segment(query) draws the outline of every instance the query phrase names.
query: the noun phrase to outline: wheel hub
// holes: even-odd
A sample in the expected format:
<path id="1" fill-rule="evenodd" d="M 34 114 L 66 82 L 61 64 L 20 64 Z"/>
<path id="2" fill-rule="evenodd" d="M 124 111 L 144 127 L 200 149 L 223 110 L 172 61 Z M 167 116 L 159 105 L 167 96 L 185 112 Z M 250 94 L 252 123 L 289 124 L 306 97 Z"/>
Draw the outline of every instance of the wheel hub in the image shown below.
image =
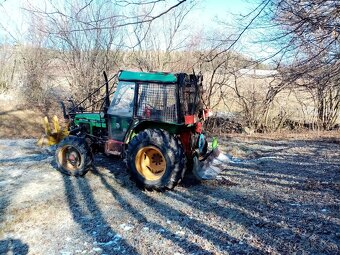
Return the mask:
<path id="1" fill-rule="evenodd" d="M 71 151 L 70 153 L 69 151 L 68 157 L 68 161 L 74 166 L 76 166 L 77 165 L 79 160 L 79 156 L 77 152 L 73 151 Z"/>
<path id="2" fill-rule="evenodd" d="M 162 155 L 161 155 L 157 153 L 156 153 L 152 155 L 151 160 L 152 158 L 152 163 L 154 163 L 156 165 L 161 165 L 162 161 L 163 163 L 163 159 Z"/>
<path id="3" fill-rule="evenodd" d="M 145 179 L 150 180 L 157 180 L 161 178 L 164 174 L 166 169 L 166 161 L 163 155 L 163 154 L 157 147 L 153 146 L 148 146 L 140 149 L 139 150 L 136 155 L 135 162 L 136 168 L 137 170 Z"/>
<path id="4" fill-rule="evenodd" d="M 81 159 L 79 151 L 74 147 L 72 146 L 65 146 L 59 151 L 58 156 L 58 160 L 62 166 L 66 169 L 70 171 L 73 171 L 78 170 L 78 169 L 81 164 Z"/>

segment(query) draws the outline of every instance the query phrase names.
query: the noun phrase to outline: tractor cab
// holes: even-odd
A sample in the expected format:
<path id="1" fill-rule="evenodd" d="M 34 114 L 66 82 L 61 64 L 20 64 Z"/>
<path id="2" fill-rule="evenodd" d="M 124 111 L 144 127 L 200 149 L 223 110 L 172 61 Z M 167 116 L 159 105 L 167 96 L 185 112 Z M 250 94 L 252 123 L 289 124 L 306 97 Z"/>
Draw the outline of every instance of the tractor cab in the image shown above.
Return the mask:
<path id="1" fill-rule="evenodd" d="M 107 112 L 108 120 L 109 138 L 106 144 L 105 151 L 107 154 L 120 155 L 123 151 L 124 144 L 128 143 L 132 136 L 136 134 L 136 130 L 143 129 L 147 127 L 163 128 L 167 130 L 171 133 L 178 133 L 180 129 L 184 130 L 187 123 L 185 123 L 185 116 L 195 115 L 194 102 L 195 98 L 199 101 L 199 95 L 193 95 L 199 91 L 199 76 L 195 76 L 196 80 L 188 75 L 182 73 L 178 74 L 158 72 L 149 73 L 126 71 L 120 71 L 118 78 L 118 84 Z M 184 105 L 184 101 L 190 91 L 193 99 Z M 191 108 L 189 113 L 188 108 Z M 194 124 L 193 122 L 188 124 Z"/>

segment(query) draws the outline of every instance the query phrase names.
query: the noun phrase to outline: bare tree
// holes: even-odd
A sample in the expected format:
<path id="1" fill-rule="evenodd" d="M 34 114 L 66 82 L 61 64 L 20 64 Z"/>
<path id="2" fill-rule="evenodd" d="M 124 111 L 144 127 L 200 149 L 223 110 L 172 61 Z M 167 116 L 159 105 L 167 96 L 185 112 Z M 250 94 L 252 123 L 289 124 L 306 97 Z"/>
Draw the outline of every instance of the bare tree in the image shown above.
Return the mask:
<path id="1" fill-rule="evenodd" d="M 339 55 L 340 49 L 339 42 L 340 22 L 339 2 L 334 0 L 316 0 L 312 1 L 292 0 L 271 0 L 260 22 L 268 21 L 274 34 L 268 39 L 266 43 L 271 43 L 276 45 L 278 49 L 274 56 L 278 59 L 277 68 L 280 73 L 281 84 L 275 90 L 279 91 L 286 87 L 303 87 L 314 92 L 315 104 L 319 126 L 325 129 L 330 129 L 334 124 L 339 115 L 339 106 L 340 102 L 339 91 L 339 78 L 340 68 Z"/>
<path id="2" fill-rule="evenodd" d="M 0 72 L 0 94 L 2 94 L 7 93 L 10 89 L 11 88 L 14 77 L 14 73 L 16 69 L 17 64 L 17 60 L 12 58 L 15 53 L 11 47 L 7 47 L 9 46 L 2 44 L 4 45 L 0 45 L 0 67 L 1 65 Z"/>
<path id="3" fill-rule="evenodd" d="M 27 35 L 28 45 L 18 47 L 17 53 L 14 61 L 19 61 L 22 69 L 19 73 L 21 92 L 26 102 L 32 106 L 40 106 L 42 111 L 47 113 L 53 102 L 52 98 L 53 86 L 53 80 L 54 78 L 52 68 L 53 68 L 52 64 L 54 56 L 54 52 L 46 48 L 47 44 L 47 36 L 39 30 L 45 25 L 40 18 L 30 16 L 30 27 Z"/>
<path id="4" fill-rule="evenodd" d="M 70 13 L 59 7 L 58 6 L 58 1 L 54 0 L 46 0 L 49 10 L 38 8 L 29 8 L 28 10 L 37 14 L 47 16 L 52 19 L 56 19 L 61 18 L 75 20 L 84 26 L 69 28 L 59 31 L 55 33 L 64 32 L 74 32 L 88 30 L 109 30 L 116 28 L 126 27 L 137 24 L 146 23 L 151 23 L 174 10 L 187 1 L 185 0 L 169 1 L 165 8 L 161 8 L 158 6 L 163 4 L 164 0 L 116 0 L 112 1 L 106 0 L 96 1 L 92 0 L 76 1 L 77 11 L 76 13 Z M 113 12 L 101 13 L 101 17 L 89 16 L 80 16 L 79 14 L 99 4 L 108 7 L 108 10 L 114 10 Z M 136 7 L 144 7 L 146 11 L 138 14 L 129 14 L 129 9 Z M 73 5 L 74 2 L 65 1 L 63 5 Z M 115 20 L 114 26 L 108 21 Z"/>
<path id="5" fill-rule="evenodd" d="M 39 30 L 48 36 L 49 47 L 55 49 L 57 53 L 59 66 L 65 75 L 72 91 L 72 94 L 79 98 L 83 98 L 91 93 L 98 87 L 101 82 L 100 74 L 105 70 L 109 70 L 113 72 L 117 71 L 122 67 L 121 62 L 122 53 L 121 48 L 126 43 L 128 27 L 133 25 L 140 24 L 150 25 L 156 20 L 169 13 L 175 11 L 178 6 L 182 5 L 186 1 L 175 1 L 171 4 L 164 7 L 164 9 L 158 7 L 162 1 L 127 1 L 119 0 L 113 1 L 103 0 L 99 1 L 85 0 L 78 0 L 74 1 L 64 0 L 61 5 L 59 1 L 47 0 L 44 8 L 32 4 L 25 8 L 30 14 L 37 18 L 41 19 L 45 26 Z M 135 13 L 130 15 L 128 10 L 135 7 L 144 8 L 144 12 Z M 95 105 L 95 103 L 100 96 L 99 93 L 90 98 L 89 105 Z"/>
<path id="6" fill-rule="evenodd" d="M 117 58 L 119 55 L 119 47 L 115 47 L 115 44 L 120 45 L 121 37 L 115 27 L 115 19 L 102 19 L 103 15 L 113 16 L 113 10 L 107 6 L 108 2 L 88 2 L 80 0 L 81 1 L 65 1 L 63 6 L 56 6 L 50 1 L 52 10 L 43 12 L 38 10 L 36 6 L 30 6 L 29 13 L 34 17 L 41 20 L 45 27 L 40 27 L 40 32 L 46 35 L 48 39 L 48 46 L 55 51 L 54 61 L 56 72 L 65 77 L 71 90 L 71 94 L 79 99 L 87 96 L 91 93 L 102 83 L 101 74 L 103 70 L 113 70 L 117 62 Z M 81 21 L 86 18 L 97 21 L 97 26 L 112 26 L 112 30 L 104 30 L 100 29 L 94 30 L 86 29 L 92 26 Z M 100 95 L 95 95 L 89 99 L 89 106 L 92 106 Z"/>
<path id="7" fill-rule="evenodd" d="M 132 51 L 129 60 L 130 64 L 142 71 L 162 70 L 171 71 L 183 71 L 188 69 L 188 65 L 183 64 L 187 54 L 183 51 L 188 47 L 189 39 L 191 35 L 190 30 L 190 26 L 185 21 L 186 18 L 191 11 L 195 6 L 196 3 L 194 1 L 185 3 L 178 7 L 170 13 L 159 18 L 157 22 L 145 24 L 146 23 L 136 23 L 132 30 L 130 41 Z M 141 13 L 139 9 L 135 9 L 136 17 L 138 17 L 137 13 Z"/>

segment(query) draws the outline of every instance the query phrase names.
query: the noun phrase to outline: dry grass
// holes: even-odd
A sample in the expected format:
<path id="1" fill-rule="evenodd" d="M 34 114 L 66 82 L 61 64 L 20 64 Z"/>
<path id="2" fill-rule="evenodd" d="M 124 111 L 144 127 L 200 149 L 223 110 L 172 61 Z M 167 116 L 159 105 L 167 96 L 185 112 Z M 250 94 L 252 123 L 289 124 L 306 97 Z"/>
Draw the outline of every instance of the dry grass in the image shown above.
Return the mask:
<path id="1" fill-rule="evenodd" d="M 16 108 L 8 107 L 4 107 L 0 113 L 0 138 L 35 138 L 41 135 L 43 131 L 42 124 L 41 126 L 43 115 L 35 110 L 28 109 L 24 109 L 21 107 L 14 107 Z"/>
<path id="2" fill-rule="evenodd" d="M 49 113 L 44 113 L 42 109 L 38 107 L 34 107 L 9 101 L 0 101 L 0 138 L 38 138 L 44 133 L 44 129 L 42 123 L 43 117 L 47 115 L 50 119 L 55 115 L 57 115 L 61 121 L 61 109 L 57 108 L 50 109 Z"/>

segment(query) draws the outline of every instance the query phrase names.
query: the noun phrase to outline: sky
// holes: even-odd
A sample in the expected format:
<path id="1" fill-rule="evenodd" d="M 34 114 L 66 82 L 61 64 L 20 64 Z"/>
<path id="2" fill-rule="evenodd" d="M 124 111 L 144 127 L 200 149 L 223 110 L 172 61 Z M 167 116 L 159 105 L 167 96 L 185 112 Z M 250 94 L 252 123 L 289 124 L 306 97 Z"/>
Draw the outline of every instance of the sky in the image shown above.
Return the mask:
<path id="1" fill-rule="evenodd" d="M 193 28 L 202 29 L 206 31 L 213 30 L 219 26 L 217 20 L 222 21 L 232 25 L 235 23 L 235 17 L 247 14 L 257 7 L 258 0 L 197 0 L 198 4 L 197 5 L 187 18 L 187 22 L 193 26 Z M 15 37 L 17 39 L 22 40 L 21 36 L 25 34 L 25 30 L 27 30 L 27 23 L 23 11 L 20 7 L 24 6 L 29 2 L 40 5 L 44 0 L 0 0 L 0 43 L 4 41 L 7 38 Z M 270 47 L 266 47 L 266 50 L 254 44 L 254 35 L 248 34 L 243 35 L 240 41 L 244 55 L 262 56 L 267 54 L 265 50 L 271 52 Z M 176 0 L 172 0 L 173 3 Z"/>
<path id="2" fill-rule="evenodd" d="M 220 22 L 228 23 L 233 31 L 237 25 L 237 19 L 252 12 L 258 5 L 262 1 L 256 0 L 206 0 L 201 2 L 197 10 L 192 13 L 193 16 L 198 25 L 206 28 L 207 30 L 216 28 Z M 253 58 L 264 58 L 277 51 L 269 45 L 265 44 L 259 42 L 259 35 L 267 32 L 262 29 L 252 29 L 243 34 L 237 45 L 238 50 L 244 54 Z M 241 26 L 247 25 L 247 22 L 242 22 Z M 195 17 L 199 17 L 198 21 Z M 240 33 L 238 29 L 236 33 Z"/>
<path id="3" fill-rule="evenodd" d="M 254 1 L 240 0 L 206 0 L 201 3 L 200 17 L 204 17 L 202 18 L 207 21 L 212 20 L 216 17 L 223 18 L 227 18 L 233 14 L 235 15 L 246 14 L 256 7 L 256 2 Z"/>

